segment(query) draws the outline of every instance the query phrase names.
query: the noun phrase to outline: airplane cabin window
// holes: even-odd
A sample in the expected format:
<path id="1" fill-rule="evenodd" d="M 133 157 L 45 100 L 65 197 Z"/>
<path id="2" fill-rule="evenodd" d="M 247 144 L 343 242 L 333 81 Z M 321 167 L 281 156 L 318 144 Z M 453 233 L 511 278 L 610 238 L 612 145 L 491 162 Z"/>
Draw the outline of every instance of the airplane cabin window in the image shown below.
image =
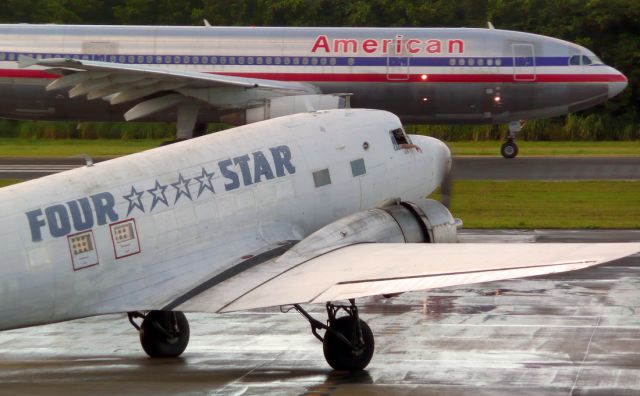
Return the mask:
<path id="1" fill-rule="evenodd" d="M 592 62 L 590 58 L 586 56 L 583 55 L 582 58 L 582 65 L 588 65 L 592 64 Z"/>
<path id="2" fill-rule="evenodd" d="M 403 145 L 410 144 L 407 137 L 404 132 L 403 129 L 399 128 L 391 131 L 390 132 L 391 139 L 395 150 L 400 150 L 402 144 Z"/>
<path id="3" fill-rule="evenodd" d="M 366 169 L 364 159 L 358 159 L 350 162 L 352 173 L 354 177 L 360 176 L 366 174 Z"/>
<path id="4" fill-rule="evenodd" d="M 314 183 L 316 188 L 331 184 L 331 179 L 330 174 L 328 169 L 324 169 L 314 172 L 313 171 L 313 175 Z"/>
<path id="5" fill-rule="evenodd" d="M 579 55 L 574 55 L 570 57 L 569 62 L 570 65 L 577 66 L 581 65 L 581 56 Z"/>

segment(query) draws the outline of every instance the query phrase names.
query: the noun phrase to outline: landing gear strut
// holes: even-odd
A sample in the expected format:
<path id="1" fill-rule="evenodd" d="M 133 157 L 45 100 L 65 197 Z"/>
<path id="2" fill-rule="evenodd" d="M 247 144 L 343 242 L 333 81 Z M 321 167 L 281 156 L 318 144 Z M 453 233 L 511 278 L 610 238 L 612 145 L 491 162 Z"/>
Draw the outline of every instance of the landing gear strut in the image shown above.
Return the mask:
<path id="1" fill-rule="evenodd" d="M 298 305 L 294 305 L 295 309 L 309 321 L 313 335 L 322 342 L 325 358 L 329 365 L 336 370 L 351 371 L 363 370 L 369 363 L 373 355 L 374 349 L 374 336 L 368 325 L 359 318 L 357 306 L 354 299 L 349 299 L 350 305 L 334 305 L 328 301 L 326 307 L 328 316 L 327 325 L 312 317 Z M 336 318 L 336 314 L 342 310 L 348 315 Z M 319 329 L 325 329 L 324 338 L 317 333 Z"/>
<path id="2" fill-rule="evenodd" d="M 130 322 L 139 332 L 141 345 L 148 356 L 155 358 L 158 357 L 178 357 L 183 353 L 187 346 L 190 334 L 188 322 L 184 314 L 178 311 L 151 311 L 145 314 L 138 312 L 129 312 L 128 317 Z M 136 318 L 143 318 L 142 324 L 138 325 L 134 320 Z"/>
<path id="3" fill-rule="evenodd" d="M 510 159 L 515 158 L 518 154 L 518 147 L 515 142 L 516 136 L 521 130 L 524 125 L 524 121 L 515 121 L 509 123 L 509 130 L 506 139 L 505 143 L 502 144 L 501 149 L 501 153 L 504 158 Z"/>

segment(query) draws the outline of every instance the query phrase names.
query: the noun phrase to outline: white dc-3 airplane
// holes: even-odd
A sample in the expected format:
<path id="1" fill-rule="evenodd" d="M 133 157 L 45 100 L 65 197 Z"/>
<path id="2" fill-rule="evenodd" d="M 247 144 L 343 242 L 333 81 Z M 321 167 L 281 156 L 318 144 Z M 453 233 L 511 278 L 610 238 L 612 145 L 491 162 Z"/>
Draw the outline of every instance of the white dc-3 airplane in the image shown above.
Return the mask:
<path id="1" fill-rule="evenodd" d="M 374 350 L 373 332 L 359 316 L 354 299 L 374 295 L 388 296 L 411 291 L 581 269 L 640 252 L 640 243 L 591 244 L 456 244 L 459 223 L 441 203 L 424 198 L 439 186 L 452 161 L 447 145 L 430 137 L 406 135 L 397 116 L 381 110 L 335 109 L 280 117 L 64 172 L 0 189 L 0 244 L 4 253 L 0 267 L 0 329 L 11 329 L 111 313 L 126 313 L 139 332 L 142 347 L 150 357 L 176 357 L 186 349 L 190 331 L 184 311 L 225 312 L 277 306 L 293 306 L 309 321 L 314 335 L 323 342 L 324 354 L 331 368 L 356 371 L 367 367 Z M 325 322 L 311 317 L 300 304 L 326 303 L 328 318 Z"/>
<path id="2" fill-rule="evenodd" d="M 203 133 L 207 122 L 224 122 L 236 125 L 312 110 L 349 107 L 383 109 L 398 115 L 406 123 L 441 123 L 509 124 L 509 133 L 501 151 L 504 157 L 513 158 L 519 153 L 514 139 L 523 121 L 563 115 L 599 104 L 621 92 L 628 84 L 623 74 L 602 62 L 594 53 L 579 45 L 546 36 L 505 30 L 464 28 L 342 28 L 88 26 L 0 24 L 0 117 L 23 119 L 91 121 L 177 121 L 177 137 L 182 139 Z"/>

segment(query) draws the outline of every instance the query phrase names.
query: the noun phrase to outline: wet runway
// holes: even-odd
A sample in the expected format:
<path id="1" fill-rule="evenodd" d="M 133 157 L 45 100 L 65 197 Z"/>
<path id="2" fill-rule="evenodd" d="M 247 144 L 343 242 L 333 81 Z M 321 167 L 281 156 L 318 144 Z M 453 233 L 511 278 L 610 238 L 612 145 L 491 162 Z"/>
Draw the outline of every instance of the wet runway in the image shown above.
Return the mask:
<path id="1" fill-rule="evenodd" d="M 502 180 L 525 179 L 552 180 L 601 179 L 640 180 L 640 157 L 521 157 L 511 160 L 495 157 L 454 157 L 453 175 L 454 179 L 483 179 Z M 0 178 L 30 179 L 86 165 L 83 158 L 0 158 Z M 94 162 L 99 162 L 102 158 L 96 158 Z"/>
<path id="2" fill-rule="evenodd" d="M 640 255 L 595 268 L 548 277 L 500 282 L 404 294 L 393 299 L 371 298 L 360 300 L 361 315 L 371 326 L 376 337 L 376 353 L 366 372 L 353 375 L 331 371 L 323 359 L 321 344 L 311 335 L 307 322 L 295 312 L 279 313 L 276 309 L 222 315 L 190 314 L 191 342 L 182 359 L 154 360 L 146 358 L 137 340 L 137 334 L 121 314 L 0 333 L 0 395 L 31 394 L 210 394 L 253 395 L 257 394 L 316 395 L 392 394 L 403 395 L 541 395 L 640 395 Z M 496 231 L 491 234 L 466 229 L 460 239 L 467 242 L 639 241 L 640 231 Z M 318 318 L 324 318 L 324 307 L 308 307 Z"/>

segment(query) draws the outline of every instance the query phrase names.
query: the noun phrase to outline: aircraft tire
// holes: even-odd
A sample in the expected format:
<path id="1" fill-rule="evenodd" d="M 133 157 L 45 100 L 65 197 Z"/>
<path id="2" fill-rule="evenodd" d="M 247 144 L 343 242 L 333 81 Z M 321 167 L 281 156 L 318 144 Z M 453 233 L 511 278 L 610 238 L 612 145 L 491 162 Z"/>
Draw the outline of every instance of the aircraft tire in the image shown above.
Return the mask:
<path id="1" fill-rule="evenodd" d="M 508 141 L 504 143 L 503 143 L 501 147 L 501 153 L 504 158 L 509 159 L 515 158 L 518 154 L 519 150 L 517 145 L 512 141 Z"/>
<path id="2" fill-rule="evenodd" d="M 184 313 L 177 311 L 150 311 L 146 316 L 140 328 L 140 342 L 145 352 L 152 358 L 173 357 L 177 357 L 181 355 L 186 348 L 189 341 L 190 332 L 188 322 Z"/>
<path id="3" fill-rule="evenodd" d="M 369 326 L 364 321 L 360 320 L 360 325 L 362 332 L 364 343 L 364 347 L 357 349 L 351 349 L 334 334 L 328 331 L 325 334 L 323 344 L 323 350 L 326 361 L 333 369 L 341 371 L 356 371 L 363 370 L 370 362 L 374 352 L 374 336 Z M 337 319 L 331 324 L 330 328 L 335 331 L 341 334 L 346 338 L 351 341 L 355 338 L 355 330 L 356 332 L 355 320 L 349 316 L 344 316 Z"/>

